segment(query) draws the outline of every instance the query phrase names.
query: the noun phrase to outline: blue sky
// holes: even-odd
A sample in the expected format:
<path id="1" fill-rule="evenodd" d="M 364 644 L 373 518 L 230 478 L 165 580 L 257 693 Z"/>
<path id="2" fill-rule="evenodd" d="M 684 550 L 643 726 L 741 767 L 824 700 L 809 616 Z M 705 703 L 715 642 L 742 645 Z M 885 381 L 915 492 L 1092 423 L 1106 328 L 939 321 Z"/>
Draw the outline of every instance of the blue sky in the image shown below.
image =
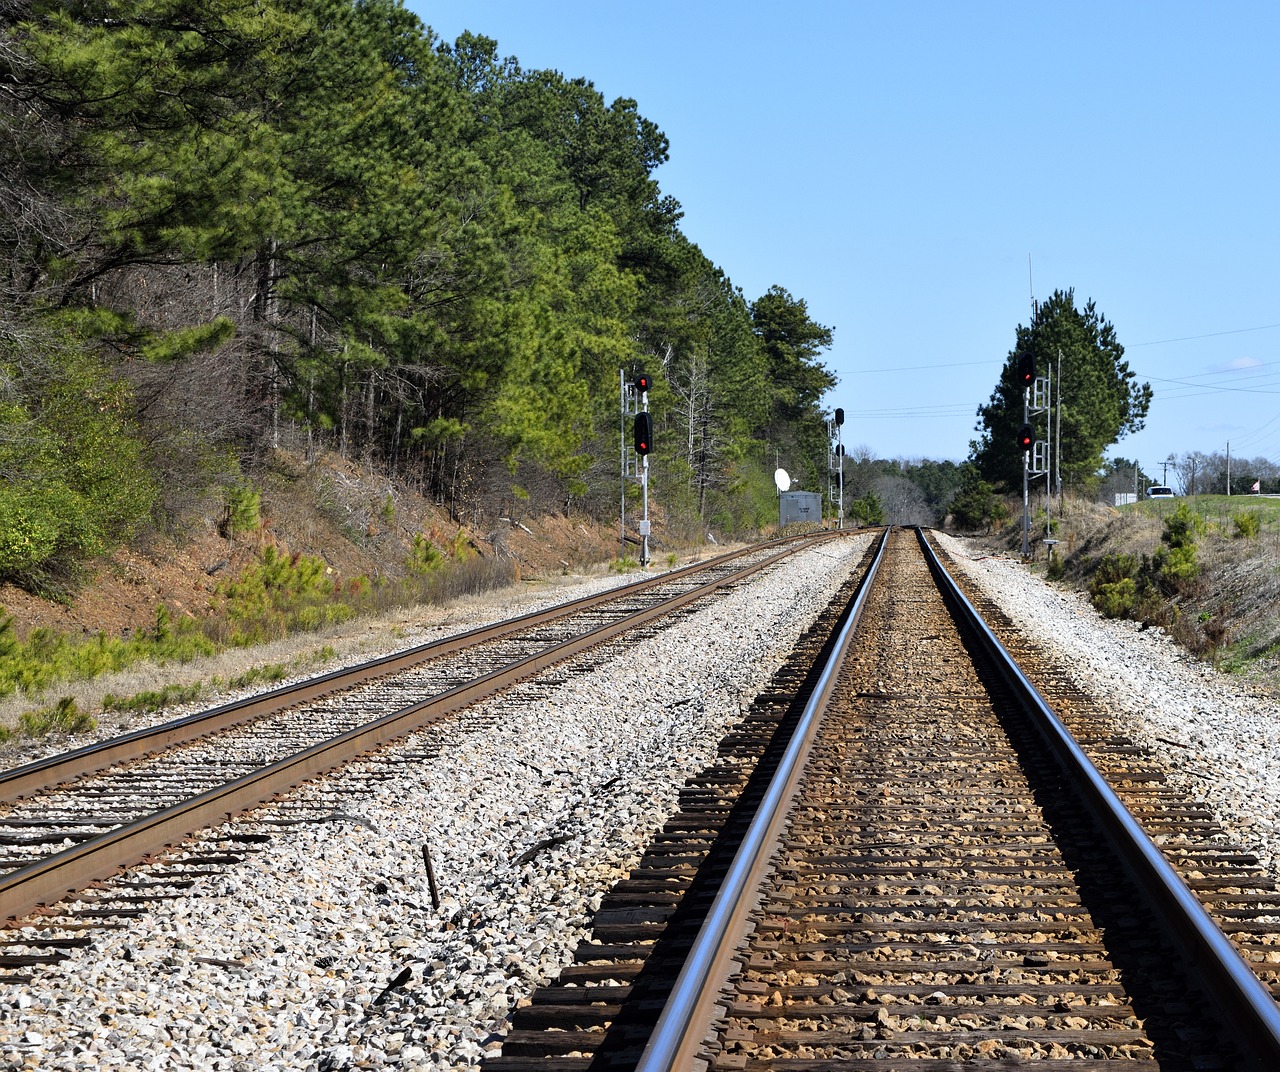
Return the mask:
<path id="1" fill-rule="evenodd" d="M 683 232 L 753 300 L 777 283 L 807 302 L 812 319 L 835 328 L 834 345 L 822 359 L 841 381 L 825 402 L 846 409 L 845 446 L 865 445 L 878 457 L 964 458 L 974 431 L 976 407 L 988 400 L 1018 325 L 1030 320 L 1031 300 L 1070 287 L 1114 324 L 1131 366 L 1156 392 L 1145 429 L 1113 448 L 1156 475 L 1164 458 L 1192 450 L 1280 460 L 1280 6 L 1273 3 L 866 3 L 693 0 L 619 4 L 603 0 L 409 0 L 409 6 L 447 42 L 466 29 L 492 37 L 526 69 L 551 68 L 592 81 L 608 101 L 629 96 L 670 138 L 670 159 L 654 176 L 684 207 Z"/>

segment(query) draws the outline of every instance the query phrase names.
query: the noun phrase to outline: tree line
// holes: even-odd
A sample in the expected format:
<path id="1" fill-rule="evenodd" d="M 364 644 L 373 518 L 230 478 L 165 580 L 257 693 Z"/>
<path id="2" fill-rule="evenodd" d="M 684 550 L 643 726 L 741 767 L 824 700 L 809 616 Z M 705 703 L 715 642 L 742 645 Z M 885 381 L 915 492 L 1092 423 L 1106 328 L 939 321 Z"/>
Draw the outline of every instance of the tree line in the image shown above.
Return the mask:
<path id="1" fill-rule="evenodd" d="M 395 0 L 0 0 L 0 214 L 0 577 L 40 585 L 160 516 L 173 516 L 217 485 L 232 483 L 281 447 L 335 450 L 428 493 L 461 518 L 522 494 L 604 510 L 616 500 L 620 369 L 653 374 L 659 487 L 691 526 L 751 527 L 774 511 L 769 475 L 776 461 L 817 488 L 826 450 L 821 395 L 836 382 L 819 359 L 833 335 L 781 284 L 750 300 L 680 229 L 681 205 L 653 177 L 671 151 L 666 136 L 628 97 L 607 102 L 588 79 L 522 67 L 490 38 L 470 33 L 446 44 Z"/>

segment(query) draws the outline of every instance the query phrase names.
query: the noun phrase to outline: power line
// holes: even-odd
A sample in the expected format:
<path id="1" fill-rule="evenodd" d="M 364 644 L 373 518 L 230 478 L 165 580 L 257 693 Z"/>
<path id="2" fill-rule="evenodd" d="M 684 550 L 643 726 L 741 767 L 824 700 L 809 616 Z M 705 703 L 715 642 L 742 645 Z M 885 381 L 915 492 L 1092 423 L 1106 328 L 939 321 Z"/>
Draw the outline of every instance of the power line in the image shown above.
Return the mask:
<path id="1" fill-rule="evenodd" d="M 1280 328 L 1280 323 L 1239 329 L 1234 329 L 1193 336 L 1189 336 L 1145 342 L 1128 344 L 1128 348 L 1133 348 L 1151 346 L 1184 341 L 1191 341 L 1234 334 L 1252 332 Z"/>

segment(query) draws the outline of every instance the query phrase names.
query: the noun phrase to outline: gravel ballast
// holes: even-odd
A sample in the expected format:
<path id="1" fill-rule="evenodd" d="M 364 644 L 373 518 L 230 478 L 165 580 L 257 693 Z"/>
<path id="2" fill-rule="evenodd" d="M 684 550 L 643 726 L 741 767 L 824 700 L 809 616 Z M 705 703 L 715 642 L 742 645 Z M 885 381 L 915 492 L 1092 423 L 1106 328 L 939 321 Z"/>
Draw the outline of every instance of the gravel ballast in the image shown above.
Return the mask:
<path id="1" fill-rule="evenodd" d="M 568 962 L 602 896 L 627 870 L 676 803 L 681 784 L 714 757 L 719 738 L 734 724 L 855 566 L 870 537 L 861 536 L 810 550 L 653 635 L 618 643 L 607 662 L 584 673 L 555 674 L 560 685 L 527 684 L 358 764 L 207 836 L 205 846 L 225 846 L 231 836 L 271 831 L 277 836 L 238 865 L 197 882 L 190 894 L 157 903 L 56 966 L 39 969 L 32 985 L 8 987 L 0 1006 L 0 1051 L 14 1068 L 244 1069 L 447 1068 L 474 1066 L 500 1043 L 514 1005 Z M 424 863 L 425 846 L 438 884 L 440 908 L 433 908 Z M 31 927 L 28 938 L 57 931 Z"/>
<path id="2" fill-rule="evenodd" d="M 10 1067 L 52 1069 L 449 1069 L 474 1066 L 500 1043 L 513 1007 L 568 962 L 604 892 L 624 873 L 675 805 L 680 785 L 713 757 L 718 739 L 740 715 L 857 561 L 868 539 L 862 536 L 845 546 L 822 548 L 645 639 L 618 644 L 608 663 L 556 686 L 529 684 L 471 712 L 447 729 L 423 734 L 216 833 L 274 831 L 273 843 L 180 898 L 158 904 L 55 967 L 38 969 L 35 983 L 0 994 L 0 1052 Z M 1162 632 L 1101 618 L 1080 595 L 1043 583 L 1016 560 L 988 556 L 974 543 L 941 537 L 959 567 L 1115 717 L 1126 733 L 1168 760 L 1173 776 L 1214 811 L 1230 832 L 1276 870 L 1280 789 L 1280 710 L 1274 702 L 1184 653 Z M 441 907 L 432 908 L 422 853 L 426 845 L 438 880 Z"/>

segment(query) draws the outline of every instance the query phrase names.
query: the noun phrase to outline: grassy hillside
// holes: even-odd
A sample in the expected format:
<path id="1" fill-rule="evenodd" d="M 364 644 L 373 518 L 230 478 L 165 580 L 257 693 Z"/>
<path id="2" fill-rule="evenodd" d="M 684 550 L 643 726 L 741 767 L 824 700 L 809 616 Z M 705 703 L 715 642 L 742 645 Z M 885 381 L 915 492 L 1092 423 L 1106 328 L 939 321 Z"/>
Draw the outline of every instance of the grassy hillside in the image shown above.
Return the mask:
<path id="1" fill-rule="evenodd" d="M 1034 568 L 1062 582 L 1096 594 L 1118 561 L 1134 566 L 1139 607 L 1129 616 L 1166 629 L 1187 648 L 1227 672 L 1244 673 L 1280 688 L 1280 499 L 1252 496 L 1196 496 L 1165 500 L 1148 500 L 1118 509 L 1070 499 L 1054 520 L 1058 560 L 1051 567 L 1043 540 L 1045 520 L 1043 510 L 1032 521 Z M 1170 561 L 1174 543 L 1169 532 L 1187 518 L 1182 576 Z M 1003 546 L 1020 551 L 1021 535 L 1018 519 L 1003 534 Z M 1145 603 L 1141 596 L 1145 577 L 1147 590 Z"/>

